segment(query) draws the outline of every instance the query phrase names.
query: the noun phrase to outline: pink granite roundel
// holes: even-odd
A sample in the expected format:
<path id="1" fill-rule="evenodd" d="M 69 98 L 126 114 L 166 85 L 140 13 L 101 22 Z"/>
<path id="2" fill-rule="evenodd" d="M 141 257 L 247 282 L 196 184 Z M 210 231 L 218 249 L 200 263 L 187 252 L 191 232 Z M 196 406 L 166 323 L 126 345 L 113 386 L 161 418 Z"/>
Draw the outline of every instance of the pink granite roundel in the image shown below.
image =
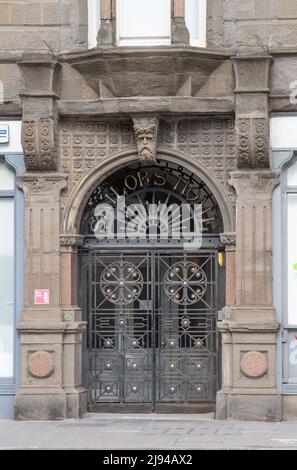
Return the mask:
<path id="1" fill-rule="evenodd" d="M 261 352 L 252 351 L 245 354 L 241 359 L 241 370 L 244 375 L 249 378 L 261 378 L 266 374 L 268 370 L 268 366 L 267 359 Z"/>
<path id="2" fill-rule="evenodd" d="M 38 378 L 47 378 L 53 373 L 54 369 L 54 363 L 50 354 L 44 351 L 39 351 L 32 354 L 29 359 L 28 364 L 28 368 L 29 372 L 33 377 Z"/>

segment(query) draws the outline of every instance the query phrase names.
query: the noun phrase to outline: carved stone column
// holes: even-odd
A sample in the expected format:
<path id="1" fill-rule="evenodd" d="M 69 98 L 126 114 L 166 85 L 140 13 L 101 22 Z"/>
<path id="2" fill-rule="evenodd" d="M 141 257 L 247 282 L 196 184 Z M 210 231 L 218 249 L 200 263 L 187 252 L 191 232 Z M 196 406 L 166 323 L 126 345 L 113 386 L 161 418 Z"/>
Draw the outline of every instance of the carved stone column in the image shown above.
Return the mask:
<path id="1" fill-rule="evenodd" d="M 23 117 L 22 134 L 22 143 L 24 154 L 26 169 L 28 171 L 58 171 L 58 116 L 56 104 L 58 97 L 58 78 L 60 66 L 57 60 L 53 54 L 45 53 L 33 53 L 31 54 L 23 54 L 22 60 L 18 64 L 22 73 L 24 86 L 21 94 L 22 98 Z"/>
<path id="2" fill-rule="evenodd" d="M 172 44 L 189 44 L 190 40 L 190 35 L 187 27 L 185 21 L 185 0 L 172 0 Z"/>
<path id="3" fill-rule="evenodd" d="M 235 187 L 237 196 L 236 208 L 237 214 L 236 258 L 236 294 L 235 305 L 228 306 L 223 312 L 223 320 L 217 324 L 223 339 L 223 381 L 222 388 L 217 397 L 217 419 L 276 420 L 281 419 L 281 401 L 276 389 L 275 366 L 276 344 L 276 336 L 279 326 L 276 320 L 276 313 L 272 303 L 272 191 L 278 183 L 278 174 L 269 170 L 246 170 L 231 173 L 231 179 L 230 184 Z"/>
<path id="4" fill-rule="evenodd" d="M 66 393 L 67 405 L 66 416 L 70 417 L 78 417 L 87 409 L 87 396 L 86 392 L 82 387 L 82 366 L 81 362 L 82 352 L 82 334 L 85 323 L 81 321 L 82 317 L 81 310 L 78 306 L 78 298 L 77 294 L 78 288 L 78 247 L 82 246 L 84 237 L 75 235 L 60 235 L 60 269 L 61 273 L 60 278 L 61 303 L 62 307 L 62 320 L 67 323 L 68 327 L 64 334 L 63 343 L 64 347 L 63 354 L 63 389 Z"/>
<path id="5" fill-rule="evenodd" d="M 269 168 L 269 110 L 268 106 L 270 65 L 272 58 L 265 51 L 241 48 L 238 52 L 237 56 L 233 58 L 233 62 L 236 80 L 236 87 L 235 92 L 236 98 L 235 102 L 236 114 L 236 129 L 238 156 L 238 168 Z"/>
<path id="6" fill-rule="evenodd" d="M 20 388 L 15 399 L 15 416 L 19 419 L 59 419 L 79 416 L 86 410 L 86 392 L 82 389 L 79 377 L 77 360 L 84 324 L 80 319 L 79 313 L 71 318 L 61 309 L 61 295 L 60 286 L 61 280 L 60 257 L 60 193 L 67 185 L 67 176 L 58 173 L 28 174 L 18 179 L 18 184 L 25 192 L 25 303 L 21 321 L 18 325 L 21 345 L 21 367 Z M 35 301 L 37 290 L 45 290 L 48 295 L 42 298 L 41 303 Z"/>
<path id="7" fill-rule="evenodd" d="M 236 275 L 235 268 L 235 262 L 236 240 L 236 233 L 222 233 L 220 237 L 221 241 L 225 246 L 226 260 L 226 305 L 229 306 L 235 304 L 235 279 Z"/>
<path id="8" fill-rule="evenodd" d="M 97 46 L 111 46 L 115 43 L 114 25 L 113 16 L 112 9 L 113 11 L 112 4 L 112 0 L 100 0 L 100 27 L 98 32 L 97 41 Z"/>

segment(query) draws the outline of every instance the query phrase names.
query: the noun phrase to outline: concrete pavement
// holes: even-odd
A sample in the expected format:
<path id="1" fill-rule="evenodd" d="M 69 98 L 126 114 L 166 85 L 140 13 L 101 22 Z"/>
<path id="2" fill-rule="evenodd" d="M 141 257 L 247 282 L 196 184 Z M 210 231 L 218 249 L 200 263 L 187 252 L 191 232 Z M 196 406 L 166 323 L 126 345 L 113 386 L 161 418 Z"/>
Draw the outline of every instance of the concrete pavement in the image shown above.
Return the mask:
<path id="1" fill-rule="evenodd" d="M 212 415 L 166 415 L 88 414 L 81 420 L 69 420 L 52 422 L 38 421 L 30 422 L 7 420 L 0 420 L 0 449 L 83 449 L 87 450 L 110 449 L 146 449 L 150 450 L 167 449 L 297 449 L 297 421 L 276 423 L 239 422 L 231 421 L 215 421 Z"/>

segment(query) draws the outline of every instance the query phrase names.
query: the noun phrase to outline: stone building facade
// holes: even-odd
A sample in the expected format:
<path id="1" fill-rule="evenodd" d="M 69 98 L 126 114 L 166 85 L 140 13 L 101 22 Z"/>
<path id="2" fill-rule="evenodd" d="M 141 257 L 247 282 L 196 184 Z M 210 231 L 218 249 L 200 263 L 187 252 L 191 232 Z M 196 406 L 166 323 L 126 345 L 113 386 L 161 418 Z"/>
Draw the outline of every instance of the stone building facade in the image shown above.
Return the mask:
<path id="1" fill-rule="evenodd" d="M 272 149 L 270 138 L 278 139 L 282 120 L 293 118 L 297 105 L 292 93 L 297 69 L 297 2 L 293 0 L 206 0 L 205 47 L 193 46 L 185 18 L 185 0 L 169 0 L 170 25 L 169 44 L 120 45 L 118 35 L 120 7 L 126 0 L 101 0 L 97 47 L 88 48 L 91 3 L 85 0 L 33 1 L 1 1 L 0 30 L 0 77 L 5 95 L 0 106 L 0 121 L 9 126 L 12 140 L 21 121 L 21 145 L 15 151 L 0 145 L 1 162 L 16 175 L 16 189 L 24 199 L 24 225 L 15 236 L 23 238 L 24 267 L 20 260 L 15 267 L 25 291 L 15 290 L 16 318 L 14 377 L 0 376 L 0 414 L 14 413 L 16 419 L 45 419 L 80 418 L 88 409 L 109 410 L 138 409 L 202 411 L 214 408 L 217 419 L 279 420 L 297 416 L 297 377 L 287 353 L 297 337 L 297 321 L 288 323 L 282 298 L 287 295 L 286 285 L 275 285 L 283 244 L 273 245 L 274 233 L 284 221 L 275 191 L 280 191 L 283 174 L 294 163 L 296 143 L 286 144 L 286 128 L 281 143 Z M 95 243 L 88 231 L 89 206 L 96 215 L 95 205 L 109 197 L 114 187 L 132 199 L 150 194 L 169 194 L 175 200 L 204 202 L 211 221 L 205 229 L 202 248 L 194 252 L 174 245 L 114 243 L 107 240 Z M 128 302 L 123 285 L 130 283 L 126 269 L 133 269 L 136 281 Z M 205 280 L 194 284 L 188 270 Z M 175 279 L 173 270 L 183 270 L 183 276 Z M 41 290 L 44 303 L 37 302 Z M 158 286 L 158 295 L 151 286 Z"/>

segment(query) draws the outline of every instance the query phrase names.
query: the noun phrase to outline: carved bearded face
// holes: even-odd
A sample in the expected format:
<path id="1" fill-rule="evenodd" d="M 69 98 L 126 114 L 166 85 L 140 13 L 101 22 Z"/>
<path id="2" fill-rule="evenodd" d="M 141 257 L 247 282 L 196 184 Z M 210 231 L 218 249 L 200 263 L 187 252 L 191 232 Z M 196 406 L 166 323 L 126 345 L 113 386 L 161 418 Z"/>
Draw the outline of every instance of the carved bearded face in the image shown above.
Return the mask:
<path id="1" fill-rule="evenodd" d="M 145 132 L 145 131 L 138 135 L 138 147 L 139 155 L 141 160 L 147 161 L 153 158 L 154 150 L 154 142 L 152 137 L 153 137 L 151 132 Z"/>

